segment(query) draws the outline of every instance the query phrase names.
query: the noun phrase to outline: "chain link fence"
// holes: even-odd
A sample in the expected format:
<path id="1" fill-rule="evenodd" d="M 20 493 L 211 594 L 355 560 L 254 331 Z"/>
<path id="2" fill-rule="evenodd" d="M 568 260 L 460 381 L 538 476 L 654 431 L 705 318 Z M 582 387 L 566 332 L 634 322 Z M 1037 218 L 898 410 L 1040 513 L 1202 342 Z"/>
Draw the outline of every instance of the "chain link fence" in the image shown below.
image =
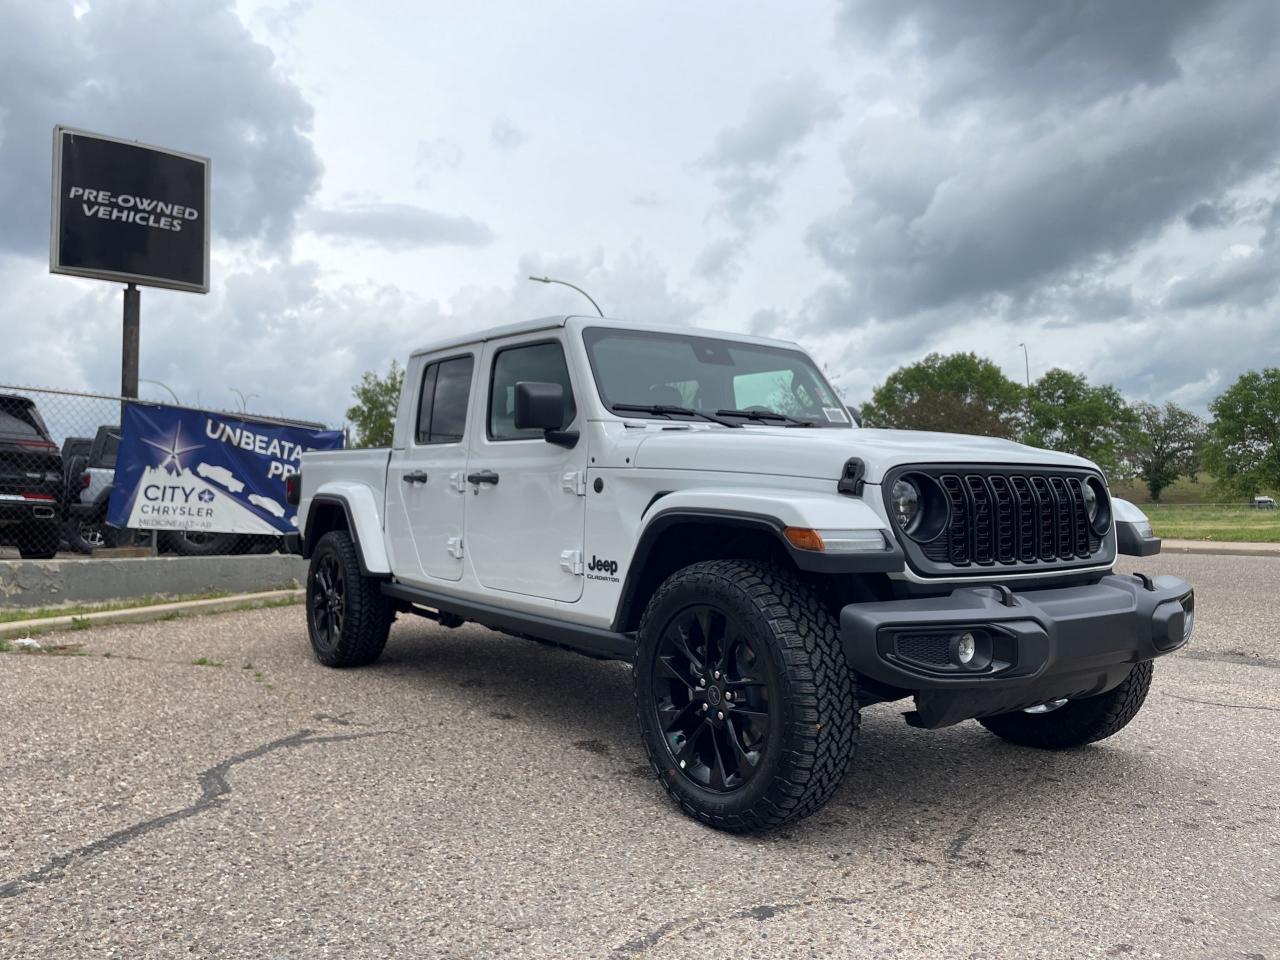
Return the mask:
<path id="1" fill-rule="evenodd" d="M 142 548 L 153 553 L 186 556 L 268 553 L 281 549 L 280 536 L 193 531 L 121 529 L 107 524 L 107 511 L 114 483 L 124 404 L 124 397 L 51 388 L 0 384 L 0 559 L 38 559 L 88 557 L 99 551 L 125 547 Z M 185 407 L 190 410 L 270 425 L 325 429 L 324 424 L 207 408 Z"/>

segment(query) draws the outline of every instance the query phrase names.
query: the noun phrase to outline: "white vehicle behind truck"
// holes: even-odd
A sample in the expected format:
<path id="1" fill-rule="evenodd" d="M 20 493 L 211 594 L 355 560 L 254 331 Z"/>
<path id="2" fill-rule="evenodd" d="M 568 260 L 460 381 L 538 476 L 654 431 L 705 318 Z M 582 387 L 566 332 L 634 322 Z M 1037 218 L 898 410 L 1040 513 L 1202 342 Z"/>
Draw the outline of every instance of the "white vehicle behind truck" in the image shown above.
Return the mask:
<path id="1" fill-rule="evenodd" d="M 857 428 L 817 365 L 794 343 L 580 317 L 553 317 L 451 338 L 411 354 L 390 449 L 308 453 L 288 486 L 300 526 L 288 545 L 310 559 L 305 617 L 315 654 L 324 665 L 349 668 L 377 660 L 396 614 L 425 615 L 450 628 L 471 621 L 518 636 L 632 663 L 638 724 L 654 773 L 683 811 L 713 826 L 733 831 L 763 830 L 813 813 L 833 794 L 853 759 L 862 706 L 912 699 L 906 722 L 932 729 L 975 718 L 999 738 L 1029 747 L 1069 748 L 1110 737 L 1130 721 L 1147 696 L 1154 659 L 1187 643 L 1194 623 L 1194 591 L 1176 577 L 1115 574 L 1117 554 L 1150 555 L 1160 548 L 1140 510 L 1110 494 L 1102 471 L 1085 459 L 989 438 Z"/>

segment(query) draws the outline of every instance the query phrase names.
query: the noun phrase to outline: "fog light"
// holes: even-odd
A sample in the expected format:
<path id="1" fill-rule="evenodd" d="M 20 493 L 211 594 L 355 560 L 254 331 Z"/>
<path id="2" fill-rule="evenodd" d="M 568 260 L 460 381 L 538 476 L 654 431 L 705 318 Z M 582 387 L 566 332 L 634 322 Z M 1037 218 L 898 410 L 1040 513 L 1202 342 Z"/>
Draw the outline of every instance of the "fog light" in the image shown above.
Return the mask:
<path id="1" fill-rule="evenodd" d="M 973 660 L 976 653 L 976 642 L 973 634 L 966 632 L 959 638 L 956 649 L 956 655 L 958 662 L 962 665 L 969 665 Z"/>
<path id="2" fill-rule="evenodd" d="M 1193 633 L 1195 612 L 1194 609 L 1194 602 L 1189 598 L 1183 601 L 1184 612 L 1183 625 L 1183 643 L 1187 642 Z"/>

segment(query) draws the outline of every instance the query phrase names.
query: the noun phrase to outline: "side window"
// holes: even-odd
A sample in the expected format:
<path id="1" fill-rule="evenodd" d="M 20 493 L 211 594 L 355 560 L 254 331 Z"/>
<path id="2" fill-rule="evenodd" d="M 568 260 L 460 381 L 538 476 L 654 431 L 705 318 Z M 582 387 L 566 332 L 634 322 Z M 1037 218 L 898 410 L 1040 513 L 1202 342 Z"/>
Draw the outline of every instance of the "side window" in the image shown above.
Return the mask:
<path id="1" fill-rule="evenodd" d="M 465 356 L 444 361 L 439 364 L 434 400 L 430 421 L 430 443 L 460 442 L 463 438 L 474 363 L 473 357 Z"/>
<path id="2" fill-rule="evenodd" d="M 423 373 L 415 435 L 416 443 L 420 445 L 460 442 L 464 435 L 468 401 L 474 362 L 472 355 L 453 358 L 428 365 Z"/>
<path id="3" fill-rule="evenodd" d="M 421 444 L 429 443 L 431 414 L 439 363 L 428 364 L 424 370 L 419 399 L 419 407 L 416 428 L 416 443 Z"/>
<path id="4" fill-rule="evenodd" d="M 491 383 L 489 405 L 489 437 L 494 440 L 541 439 L 541 432 L 536 430 L 516 430 L 514 424 L 514 401 L 515 385 L 520 382 L 537 382 L 560 383 L 564 389 L 565 406 L 562 426 L 567 428 L 577 414 L 562 346 L 557 342 L 545 342 L 505 349 L 495 356 Z"/>

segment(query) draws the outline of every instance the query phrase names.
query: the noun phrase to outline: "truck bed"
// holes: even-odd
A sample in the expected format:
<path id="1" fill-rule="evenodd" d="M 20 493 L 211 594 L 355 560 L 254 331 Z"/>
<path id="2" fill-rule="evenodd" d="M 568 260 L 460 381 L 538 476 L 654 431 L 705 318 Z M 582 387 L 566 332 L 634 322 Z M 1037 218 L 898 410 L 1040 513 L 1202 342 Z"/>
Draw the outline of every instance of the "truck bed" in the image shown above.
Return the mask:
<path id="1" fill-rule="evenodd" d="M 339 482 L 349 485 L 353 484 L 369 487 L 380 513 L 385 497 L 386 473 L 390 455 L 390 448 L 368 448 L 351 450 L 306 452 L 302 458 L 302 500 L 304 504 L 313 497 L 318 489 L 325 484 Z"/>

